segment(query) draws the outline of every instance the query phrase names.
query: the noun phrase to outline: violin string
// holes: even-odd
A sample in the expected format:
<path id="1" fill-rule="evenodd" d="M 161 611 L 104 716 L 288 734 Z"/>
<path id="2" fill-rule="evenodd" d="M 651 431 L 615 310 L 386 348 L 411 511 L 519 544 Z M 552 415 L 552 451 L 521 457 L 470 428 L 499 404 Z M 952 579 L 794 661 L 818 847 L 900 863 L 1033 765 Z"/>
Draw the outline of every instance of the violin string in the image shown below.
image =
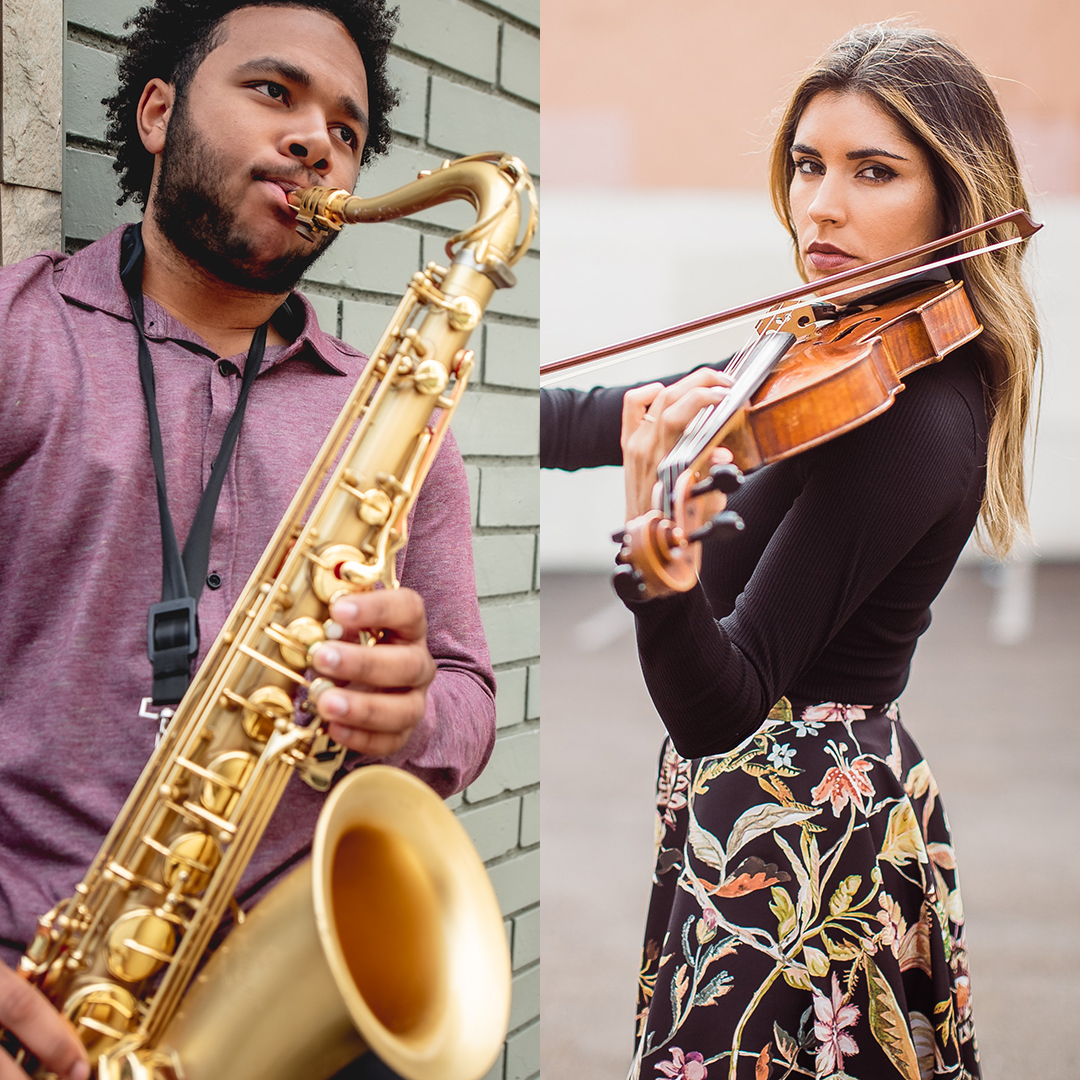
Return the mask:
<path id="1" fill-rule="evenodd" d="M 676 344 L 692 341 L 715 335 L 729 329 L 761 320 L 761 312 L 686 333 L 675 339 L 627 350 L 621 354 L 584 364 L 574 368 L 541 376 L 541 387 L 547 387 L 637 358 L 667 349 Z M 983 248 L 959 254 L 882 278 L 874 279 L 873 284 L 875 288 L 910 277 L 914 274 L 947 266 L 1023 242 L 1025 237 L 1015 237 Z M 812 303 L 824 303 L 867 287 L 865 283 L 859 286 L 850 286 L 813 299 Z M 806 300 L 794 302 L 790 305 L 792 309 L 806 303 Z M 773 317 L 777 316 L 781 312 L 774 312 Z"/>

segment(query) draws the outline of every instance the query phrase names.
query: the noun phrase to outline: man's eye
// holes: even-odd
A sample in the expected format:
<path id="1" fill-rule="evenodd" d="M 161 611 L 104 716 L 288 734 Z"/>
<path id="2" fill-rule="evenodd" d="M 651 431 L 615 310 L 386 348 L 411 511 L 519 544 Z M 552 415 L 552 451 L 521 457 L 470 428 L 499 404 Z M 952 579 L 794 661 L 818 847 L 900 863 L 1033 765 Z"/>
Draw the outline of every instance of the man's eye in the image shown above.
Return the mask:
<path id="1" fill-rule="evenodd" d="M 346 126 L 340 126 L 338 130 L 339 137 L 349 146 L 355 148 L 358 144 L 358 136 L 352 129 Z"/>
<path id="2" fill-rule="evenodd" d="M 285 100 L 287 97 L 287 91 L 283 86 L 274 82 L 267 81 L 261 83 L 253 84 L 253 88 L 271 98 L 278 100 Z"/>

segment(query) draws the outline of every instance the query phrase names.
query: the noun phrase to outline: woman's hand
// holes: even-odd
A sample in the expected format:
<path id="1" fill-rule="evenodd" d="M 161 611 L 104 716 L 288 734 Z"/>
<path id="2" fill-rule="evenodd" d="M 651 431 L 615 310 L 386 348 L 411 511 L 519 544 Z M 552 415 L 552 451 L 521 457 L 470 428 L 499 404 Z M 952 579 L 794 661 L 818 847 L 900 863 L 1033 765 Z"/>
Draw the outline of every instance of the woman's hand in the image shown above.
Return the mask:
<path id="1" fill-rule="evenodd" d="M 660 462 L 672 448 L 687 426 L 700 410 L 722 401 L 732 383 L 729 377 L 711 368 L 701 368 L 670 386 L 654 383 L 628 391 L 623 398 L 621 439 L 626 497 L 626 516 L 628 521 L 648 511 L 653 504 L 653 491 L 657 481 L 657 469 Z"/>
<path id="2" fill-rule="evenodd" d="M 31 1053 L 38 1057 L 45 1068 L 68 1080 L 89 1080 L 90 1068 L 86 1052 L 73 1027 L 55 1008 L 38 989 L 0 961 L 0 1027 L 10 1030 Z M 26 1080 L 26 1075 L 4 1051 L 0 1049 L 0 1080 Z"/>
<path id="3" fill-rule="evenodd" d="M 343 640 L 323 643 L 313 653 L 313 667 L 317 672 L 346 685 L 324 691 L 317 700 L 318 714 L 328 721 L 328 735 L 338 743 L 363 754 L 382 758 L 401 750 L 425 713 L 427 689 L 436 674 L 436 666 L 426 644 L 426 614 L 422 598 L 411 589 L 401 588 L 359 593 L 335 601 L 330 616 L 345 629 Z M 384 632 L 383 640 L 371 647 L 356 643 L 360 630 Z"/>

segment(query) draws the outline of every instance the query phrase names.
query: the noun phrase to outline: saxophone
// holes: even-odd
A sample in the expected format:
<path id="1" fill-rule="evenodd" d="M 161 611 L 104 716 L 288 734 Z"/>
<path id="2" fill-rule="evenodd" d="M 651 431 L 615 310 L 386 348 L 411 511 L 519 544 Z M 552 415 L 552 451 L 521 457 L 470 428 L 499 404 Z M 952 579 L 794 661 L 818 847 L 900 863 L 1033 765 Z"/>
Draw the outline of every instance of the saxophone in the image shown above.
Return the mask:
<path id="1" fill-rule="evenodd" d="M 492 152 L 449 162 L 386 196 L 367 199 L 321 187 L 292 192 L 298 230 L 309 239 L 350 222 L 391 220 L 452 199 L 467 199 L 477 211 L 477 223 L 448 242 L 449 267 L 430 264 L 413 278 L 387 329 L 154 753 L 73 897 L 43 917 L 19 969 L 74 1023 L 102 1080 L 324 1080 L 369 1047 L 407 1080 L 478 1080 L 495 1061 L 509 1014 L 509 958 L 501 914 L 481 861 L 458 820 L 425 784 L 401 770 L 372 765 L 355 771 L 332 789 L 317 824 L 311 862 L 293 871 L 241 923 L 235 888 L 294 770 L 325 791 L 345 752 L 330 743 L 314 707 L 331 682 L 310 676 L 309 650 L 340 630 L 329 618 L 328 605 L 342 593 L 397 586 L 394 555 L 406 541 L 408 514 L 468 382 L 474 355 L 465 346 L 495 288 L 514 285 L 512 265 L 526 252 L 536 226 L 536 197 L 530 176 L 520 159 Z M 239 925 L 201 969 L 208 943 L 232 904 Z M 31 1076 L 51 1078 L 9 1034 L 4 1044 Z"/>

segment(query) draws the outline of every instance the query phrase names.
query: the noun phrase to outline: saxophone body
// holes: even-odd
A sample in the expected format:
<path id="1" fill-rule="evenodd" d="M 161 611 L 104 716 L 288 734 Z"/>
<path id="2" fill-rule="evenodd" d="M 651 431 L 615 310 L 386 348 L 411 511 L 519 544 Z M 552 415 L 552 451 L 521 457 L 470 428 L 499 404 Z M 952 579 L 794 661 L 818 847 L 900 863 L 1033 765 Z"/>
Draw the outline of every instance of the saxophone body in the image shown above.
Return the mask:
<path id="1" fill-rule="evenodd" d="M 479 1080 L 498 1054 L 509 1012 L 509 961 L 501 914 L 481 862 L 457 819 L 425 784 L 402 771 L 374 765 L 357 770 L 334 787 L 319 820 L 310 863 L 294 871 L 234 930 L 203 968 L 207 945 L 232 905 L 236 887 L 294 770 L 325 791 L 345 752 L 329 741 L 314 708 L 330 681 L 311 677 L 308 650 L 341 631 L 329 618 L 328 605 L 341 594 L 397 585 L 394 556 L 406 541 L 408 515 L 468 381 L 474 359 L 467 343 L 495 289 L 513 284 L 512 264 L 527 250 L 536 224 L 535 192 L 523 163 L 507 155 L 485 154 L 453 161 L 384 197 L 365 199 L 317 187 L 291 193 L 301 232 L 309 236 L 353 222 L 390 220 L 451 199 L 464 198 L 478 210 L 476 224 L 447 243 L 451 262 L 416 273 L 377 347 L 154 753 L 73 897 L 43 917 L 19 969 L 74 1023 L 102 1080 L 322 1080 L 369 1047 L 408 1080 Z M 51 1077 L 9 1036 L 3 1045 L 38 1080 Z"/>

